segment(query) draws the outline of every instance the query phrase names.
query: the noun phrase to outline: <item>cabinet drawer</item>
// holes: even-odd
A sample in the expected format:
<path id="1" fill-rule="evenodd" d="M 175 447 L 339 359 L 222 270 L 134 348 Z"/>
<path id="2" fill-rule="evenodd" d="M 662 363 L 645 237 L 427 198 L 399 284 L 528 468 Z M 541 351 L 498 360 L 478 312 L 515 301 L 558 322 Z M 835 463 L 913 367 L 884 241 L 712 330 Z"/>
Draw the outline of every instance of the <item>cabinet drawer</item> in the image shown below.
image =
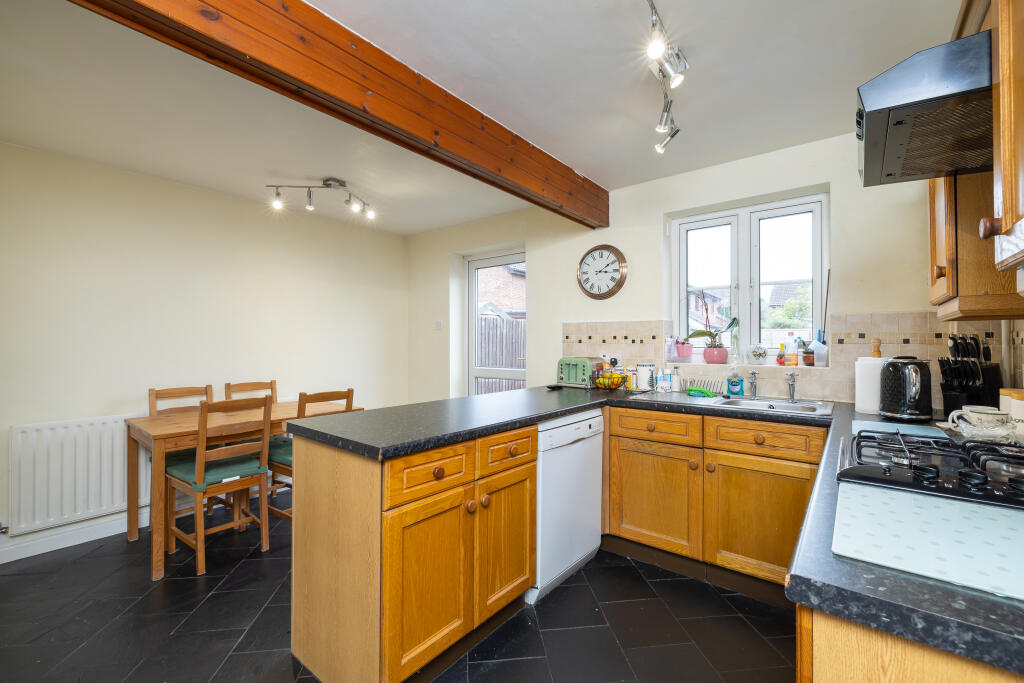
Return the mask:
<path id="1" fill-rule="evenodd" d="M 704 421 L 704 442 L 705 448 L 773 457 L 810 463 L 820 462 L 827 429 L 823 427 L 815 427 L 726 418 L 706 417 Z"/>
<path id="2" fill-rule="evenodd" d="M 702 419 L 701 415 L 694 415 L 622 408 L 612 408 L 610 412 L 610 435 L 621 436 L 670 443 L 678 445 L 699 447 L 703 444 L 701 431 Z"/>
<path id="3" fill-rule="evenodd" d="M 384 470 L 383 510 L 386 510 L 474 480 L 476 471 L 475 452 L 475 442 L 470 441 L 385 461 Z"/>
<path id="4" fill-rule="evenodd" d="M 479 439 L 476 443 L 476 476 L 480 478 L 536 460 L 537 446 L 537 426 L 532 426 L 524 428 L 501 433 Z"/>

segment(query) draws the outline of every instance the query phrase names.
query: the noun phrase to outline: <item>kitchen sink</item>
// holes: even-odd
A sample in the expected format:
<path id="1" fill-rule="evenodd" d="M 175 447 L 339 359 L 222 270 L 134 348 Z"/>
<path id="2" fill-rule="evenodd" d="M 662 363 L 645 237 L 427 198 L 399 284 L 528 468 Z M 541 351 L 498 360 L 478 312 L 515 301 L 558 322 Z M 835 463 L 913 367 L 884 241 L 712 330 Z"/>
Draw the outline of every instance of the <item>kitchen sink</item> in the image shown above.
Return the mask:
<path id="1" fill-rule="evenodd" d="M 814 402 L 804 401 L 790 402 L 785 399 L 743 399 L 721 398 L 714 404 L 722 407 L 737 408 L 755 411 L 778 412 L 797 413 L 819 415 L 832 415 L 834 404 L 828 401 L 818 401 Z"/>

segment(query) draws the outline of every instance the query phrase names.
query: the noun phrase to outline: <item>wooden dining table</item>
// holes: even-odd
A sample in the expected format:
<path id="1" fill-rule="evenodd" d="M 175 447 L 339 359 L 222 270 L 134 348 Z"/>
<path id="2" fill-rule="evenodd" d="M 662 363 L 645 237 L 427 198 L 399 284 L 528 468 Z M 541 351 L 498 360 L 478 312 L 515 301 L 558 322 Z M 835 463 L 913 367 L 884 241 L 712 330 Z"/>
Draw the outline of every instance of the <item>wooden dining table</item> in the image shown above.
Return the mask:
<path id="1" fill-rule="evenodd" d="M 151 577 L 154 581 L 164 578 L 165 534 L 166 534 L 164 509 L 166 504 L 164 475 L 166 453 L 198 446 L 198 408 L 194 411 L 175 412 L 126 420 L 127 438 L 127 535 L 129 541 L 136 541 L 138 537 L 140 511 L 139 502 L 139 446 L 151 450 L 152 460 L 150 489 Z M 260 409 L 210 414 L 208 429 L 230 432 L 231 426 L 249 423 L 260 419 Z M 284 423 L 297 417 L 298 401 L 273 403 L 271 434 L 284 434 Z M 346 412 L 343 403 L 315 403 L 306 406 L 306 417 Z M 364 410 L 356 406 L 352 411 Z"/>

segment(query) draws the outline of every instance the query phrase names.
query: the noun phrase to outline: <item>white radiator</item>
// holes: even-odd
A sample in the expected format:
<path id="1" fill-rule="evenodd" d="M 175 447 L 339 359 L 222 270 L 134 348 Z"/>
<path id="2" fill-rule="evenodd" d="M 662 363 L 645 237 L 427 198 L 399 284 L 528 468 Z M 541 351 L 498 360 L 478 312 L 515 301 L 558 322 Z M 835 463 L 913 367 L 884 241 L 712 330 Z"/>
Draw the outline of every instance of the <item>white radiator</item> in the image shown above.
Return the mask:
<path id="1" fill-rule="evenodd" d="M 10 454 L 11 510 L 10 536 L 18 535 L 124 511 L 126 507 L 126 437 L 125 420 L 140 414 L 130 414 L 18 426 L 11 427 Z M 140 448 L 139 487 L 140 504 L 148 504 L 151 462 L 146 451 Z"/>

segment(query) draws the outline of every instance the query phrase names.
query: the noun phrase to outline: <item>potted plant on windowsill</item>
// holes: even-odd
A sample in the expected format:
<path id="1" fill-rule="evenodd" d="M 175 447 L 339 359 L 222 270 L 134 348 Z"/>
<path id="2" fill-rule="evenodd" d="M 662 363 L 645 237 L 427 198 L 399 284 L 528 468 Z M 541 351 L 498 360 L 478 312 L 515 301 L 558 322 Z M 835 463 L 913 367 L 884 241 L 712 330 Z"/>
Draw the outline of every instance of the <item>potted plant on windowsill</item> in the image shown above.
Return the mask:
<path id="1" fill-rule="evenodd" d="M 738 319 L 734 316 L 725 327 L 716 329 L 711 327 L 709 308 L 703 290 L 696 298 L 703 306 L 705 313 L 705 328 L 691 332 L 686 338 L 686 342 L 695 337 L 702 337 L 707 339 L 703 353 L 705 362 L 709 364 L 723 364 L 727 361 L 728 353 L 721 340 L 721 335 L 732 330 L 738 323 Z"/>

